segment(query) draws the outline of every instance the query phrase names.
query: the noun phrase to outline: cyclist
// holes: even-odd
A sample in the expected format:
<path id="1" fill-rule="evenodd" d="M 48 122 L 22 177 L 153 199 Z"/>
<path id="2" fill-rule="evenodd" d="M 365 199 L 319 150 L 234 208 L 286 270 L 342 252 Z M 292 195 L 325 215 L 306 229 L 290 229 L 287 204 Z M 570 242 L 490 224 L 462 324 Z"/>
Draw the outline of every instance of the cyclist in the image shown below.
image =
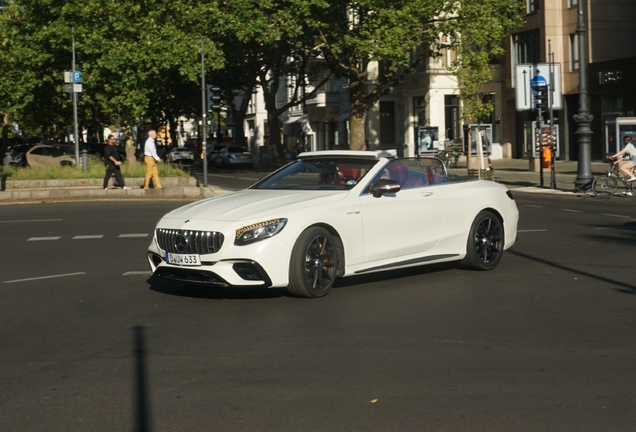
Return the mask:
<path id="1" fill-rule="evenodd" d="M 634 174 L 634 169 L 636 166 L 636 148 L 631 142 L 632 138 L 628 136 L 624 136 L 623 140 L 625 147 L 613 156 L 610 156 L 610 160 L 614 160 L 614 164 L 621 162 L 623 162 L 618 165 L 618 169 L 622 172 L 628 177 L 627 181 L 630 182 L 636 180 L 636 176 Z M 630 159 L 623 160 L 623 155 L 628 155 Z"/>

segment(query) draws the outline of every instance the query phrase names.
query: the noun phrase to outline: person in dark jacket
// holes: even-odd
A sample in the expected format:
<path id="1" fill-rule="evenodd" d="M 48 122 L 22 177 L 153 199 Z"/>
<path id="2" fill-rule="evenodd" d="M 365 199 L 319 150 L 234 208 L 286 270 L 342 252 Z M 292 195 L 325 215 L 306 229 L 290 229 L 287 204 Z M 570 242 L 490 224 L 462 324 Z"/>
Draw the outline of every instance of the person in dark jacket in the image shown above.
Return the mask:
<path id="1" fill-rule="evenodd" d="M 116 146 L 116 138 L 112 135 L 108 135 L 107 142 L 104 151 L 104 162 L 107 169 L 104 179 L 103 186 L 104 189 L 108 189 L 109 179 L 114 175 L 119 186 L 123 189 L 131 189 L 124 185 L 124 180 L 120 169 L 121 161 L 120 154 Z"/>

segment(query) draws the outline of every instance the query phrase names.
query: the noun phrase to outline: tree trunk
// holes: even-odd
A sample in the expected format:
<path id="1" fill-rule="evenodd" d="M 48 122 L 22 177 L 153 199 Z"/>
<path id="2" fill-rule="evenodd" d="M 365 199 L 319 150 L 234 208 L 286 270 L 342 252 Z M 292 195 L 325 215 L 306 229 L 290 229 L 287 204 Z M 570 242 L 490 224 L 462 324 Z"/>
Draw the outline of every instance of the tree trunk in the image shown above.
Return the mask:
<path id="1" fill-rule="evenodd" d="M 179 142 L 178 135 L 178 128 L 179 126 L 178 119 L 176 119 L 172 116 L 170 116 L 168 120 L 170 132 L 170 136 L 172 143 L 173 146 L 178 146 L 180 141 Z"/>
<path id="2" fill-rule="evenodd" d="M 6 151 L 8 137 L 9 125 L 9 115 L 5 113 L 3 116 L 2 131 L 0 141 L 0 156 L 3 157 Z M 0 168 L 2 167 L 0 164 Z"/>
<path id="3" fill-rule="evenodd" d="M 366 150 L 366 121 L 367 111 L 362 111 L 356 112 L 354 111 L 350 118 L 350 150 Z"/>
<path id="4" fill-rule="evenodd" d="M 270 144 L 275 147 L 278 155 L 279 162 L 283 163 L 287 162 L 285 157 L 286 151 L 285 147 L 282 142 L 281 137 L 280 128 L 281 130 L 281 123 L 275 110 L 271 115 L 267 116 L 272 118 L 268 121 L 270 136 Z"/>
<path id="5" fill-rule="evenodd" d="M 135 154 L 135 140 L 132 133 L 132 128 L 130 123 L 131 122 L 127 120 L 125 125 L 126 143 L 125 145 L 126 157 L 127 162 L 133 165 L 137 162 Z"/>

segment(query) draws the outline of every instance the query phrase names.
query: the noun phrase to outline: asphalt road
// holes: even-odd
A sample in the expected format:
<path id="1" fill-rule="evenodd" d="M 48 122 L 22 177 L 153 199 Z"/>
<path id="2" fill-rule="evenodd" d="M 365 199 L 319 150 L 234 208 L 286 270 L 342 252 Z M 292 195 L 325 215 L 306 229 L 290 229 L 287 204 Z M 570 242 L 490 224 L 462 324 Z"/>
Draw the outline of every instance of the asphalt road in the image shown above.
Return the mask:
<path id="1" fill-rule="evenodd" d="M 636 254 L 636 200 L 516 194 L 521 214 L 519 240 L 493 272 L 471 272 L 447 264 L 341 280 L 327 297 L 315 300 L 292 298 L 283 290 L 223 290 L 198 288 L 150 280 L 144 254 L 159 216 L 185 202 L 114 202 L 17 205 L 0 207 L 0 431 L 632 431 L 636 422 L 636 373 L 636 284 L 633 271 Z"/>

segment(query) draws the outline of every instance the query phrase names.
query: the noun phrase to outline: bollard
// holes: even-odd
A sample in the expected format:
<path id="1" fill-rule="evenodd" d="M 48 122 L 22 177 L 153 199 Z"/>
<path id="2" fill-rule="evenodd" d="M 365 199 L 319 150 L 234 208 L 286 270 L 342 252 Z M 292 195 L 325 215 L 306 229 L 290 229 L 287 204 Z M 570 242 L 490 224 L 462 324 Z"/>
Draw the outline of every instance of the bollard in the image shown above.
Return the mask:
<path id="1" fill-rule="evenodd" d="M 86 149 L 83 149 L 81 153 L 81 163 L 83 173 L 88 171 L 88 154 Z"/>

